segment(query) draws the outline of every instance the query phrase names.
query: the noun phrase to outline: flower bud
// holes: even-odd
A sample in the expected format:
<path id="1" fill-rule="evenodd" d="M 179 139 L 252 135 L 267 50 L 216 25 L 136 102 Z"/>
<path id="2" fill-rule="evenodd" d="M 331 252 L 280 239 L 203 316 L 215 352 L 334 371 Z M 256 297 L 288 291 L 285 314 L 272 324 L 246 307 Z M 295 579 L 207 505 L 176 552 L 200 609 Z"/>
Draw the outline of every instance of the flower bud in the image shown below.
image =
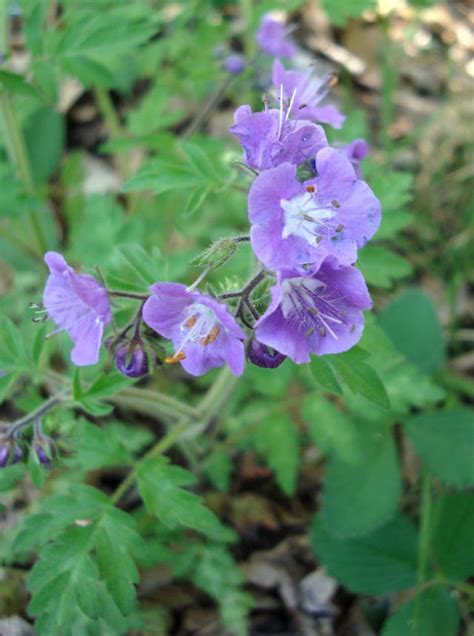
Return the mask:
<path id="1" fill-rule="evenodd" d="M 9 457 L 10 452 L 10 448 L 6 445 L 2 445 L 1 447 L 0 445 L 0 468 L 3 468 L 7 465 Z"/>
<path id="2" fill-rule="evenodd" d="M 21 461 L 23 457 L 23 453 L 20 447 L 13 442 L 7 439 L 0 444 L 0 468 L 3 468 L 9 465 L 15 464 Z"/>
<path id="3" fill-rule="evenodd" d="M 246 66 L 246 62 L 245 57 L 239 54 L 234 53 L 227 56 L 224 60 L 222 66 L 224 70 L 233 75 L 237 75 L 241 73 L 245 70 Z"/>
<path id="4" fill-rule="evenodd" d="M 253 338 L 247 350 L 247 357 L 250 362 L 257 366 L 265 368 L 276 368 L 282 364 L 286 357 L 286 356 L 282 354 Z"/>
<path id="5" fill-rule="evenodd" d="M 133 340 L 130 344 L 121 346 L 115 353 L 115 365 L 118 371 L 128 377 L 133 378 L 140 377 L 147 374 L 149 369 L 147 354 L 140 343 L 133 343 Z"/>
<path id="6" fill-rule="evenodd" d="M 41 442 L 36 442 L 33 447 L 36 454 L 38 461 L 42 465 L 49 470 L 52 466 L 52 461 L 46 450 Z"/>
<path id="7" fill-rule="evenodd" d="M 216 270 L 234 255 L 238 246 L 238 242 L 233 238 L 223 238 L 214 243 L 192 261 L 190 262 L 200 268 L 208 268 L 211 270 Z"/>

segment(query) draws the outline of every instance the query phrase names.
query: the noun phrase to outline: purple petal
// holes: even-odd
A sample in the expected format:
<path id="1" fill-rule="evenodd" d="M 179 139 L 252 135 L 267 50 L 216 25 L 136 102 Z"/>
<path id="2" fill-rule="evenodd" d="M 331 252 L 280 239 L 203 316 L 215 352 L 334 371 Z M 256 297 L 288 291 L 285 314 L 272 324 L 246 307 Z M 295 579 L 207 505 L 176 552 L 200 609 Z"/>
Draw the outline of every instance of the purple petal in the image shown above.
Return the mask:
<path id="1" fill-rule="evenodd" d="M 260 48 L 266 53 L 274 57 L 292 57 L 298 51 L 292 41 L 288 37 L 284 25 L 280 22 L 272 18 L 269 14 L 265 14 L 262 19 L 256 37 L 257 42 Z"/>

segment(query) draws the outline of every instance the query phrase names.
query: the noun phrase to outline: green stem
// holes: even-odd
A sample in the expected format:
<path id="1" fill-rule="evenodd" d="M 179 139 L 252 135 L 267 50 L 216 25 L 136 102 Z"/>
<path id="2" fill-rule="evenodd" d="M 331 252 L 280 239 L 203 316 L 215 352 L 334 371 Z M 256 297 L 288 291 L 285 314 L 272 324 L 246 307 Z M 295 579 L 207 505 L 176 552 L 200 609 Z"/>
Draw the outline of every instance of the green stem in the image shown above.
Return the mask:
<path id="1" fill-rule="evenodd" d="M 430 548 L 431 502 L 431 477 L 426 473 L 422 479 L 421 506 L 419 535 L 418 554 L 418 562 L 417 581 L 418 585 L 422 585 L 425 579 L 428 564 Z"/>
<path id="2" fill-rule="evenodd" d="M 112 504 L 117 504 L 122 497 L 134 482 L 140 466 L 149 459 L 163 453 L 185 436 L 190 427 L 196 424 L 202 426 L 202 420 L 208 421 L 218 413 L 227 402 L 232 391 L 234 390 L 237 379 L 231 375 L 228 368 L 224 367 L 220 372 L 213 384 L 202 399 L 196 410 L 201 416 L 201 421 L 197 423 L 195 417 L 183 416 L 169 432 L 138 461 L 122 483 L 118 487 L 111 497 Z"/>
<path id="3" fill-rule="evenodd" d="M 183 417 L 187 417 L 191 419 L 196 419 L 197 415 L 195 411 L 190 407 L 174 401 L 171 397 L 169 402 L 168 397 L 161 394 L 152 398 L 141 395 L 142 389 L 136 389 L 135 392 L 131 389 L 125 389 L 118 394 L 107 398 L 109 402 L 117 406 L 130 409 L 138 413 L 158 419 L 163 419 L 175 421 Z M 150 390 L 147 394 L 154 394 Z"/>
<path id="4" fill-rule="evenodd" d="M 103 117 L 111 139 L 116 139 L 125 137 L 126 135 L 109 94 L 110 93 L 101 87 L 94 87 L 94 94 L 101 113 Z M 121 177 L 124 181 L 128 176 L 128 162 L 127 158 L 119 153 L 117 156 L 117 162 Z"/>
<path id="5" fill-rule="evenodd" d="M 136 463 L 134 467 L 127 476 L 121 483 L 112 495 L 111 500 L 112 505 L 117 504 L 133 483 L 136 477 L 139 467 L 146 461 L 158 455 L 163 453 L 167 450 L 185 433 L 189 426 L 189 418 L 184 418 L 167 434 Z"/>
<path id="6" fill-rule="evenodd" d="M 168 407 L 174 411 L 175 416 L 197 417 L 197 412 L 195 408 L 186 404 L 175 398 L 154 389 L 146 389 L 135 387 L 129 387 L 120 392 L 120 397 L 130 397 L 138 400 L 142 399 L 148 401 L 153 402 L 157 405 Z"/>
<path id="7" fill-rule="evenodd" d="M 5 89 L 0 89 L 0 111 L 6 142 L 7 150 L 12 164 L 16 167 L 20 179 L 27 193 L 31 195 L 35 194 L 35 186 L 27 153 L 22 133 L 19 126 L 11 100 L 10 96 Z M 47 251 L 47 244 L 43 229 L 37 215 L 34 211 L 30 211 L 28 214 L 36 239 L 39 253 L 42 254 Z"/>
<path id="8" fill-rule="evenodd" d="M 420 524 L 419 531 L 418 554 L 417 581 L 417 592 L 423 589 L 427 572 L 430 550 L 431 514 L 432 501 L 431 494 L 431 480 L 429 475 L 426 471 L 422 478 Z M 414 615 L 414 632 L 415 636 L 424 636 L 418 633 L 421 603 L 421 596 L 419 592 L 415 602 Z"/>

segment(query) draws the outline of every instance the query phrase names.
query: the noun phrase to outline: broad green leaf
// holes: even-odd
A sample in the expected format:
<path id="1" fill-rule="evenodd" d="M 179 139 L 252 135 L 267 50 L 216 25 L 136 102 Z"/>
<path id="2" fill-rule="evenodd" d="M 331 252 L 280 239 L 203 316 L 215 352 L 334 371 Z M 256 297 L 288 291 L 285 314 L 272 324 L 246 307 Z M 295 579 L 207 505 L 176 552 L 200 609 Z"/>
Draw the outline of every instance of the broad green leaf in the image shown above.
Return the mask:
<path id="1" fill-rule="evenodd" d="M 451 485 L 459 487 L 474 486 L 474 460 L 473 456 L 474 442 L 474 412 L 466 408 L 456 408 L 451 410 L 423 413 L 412 417 L 406 421 L 405 426 L 407 433 L 417 452 L 429 470 L 434 476 Z"/>
<path id="2" fill-rule="evenodd" d="M 358 264 L 368 283 L 372 285 L 384 288 L 390 288 L 394 281 L 409 275 L 412 270 L 410 263 L 404 258 L 392 251 L 378 246 L 368 246 L 359 252 Z"/>
<path id="3" fill-rule="evenodd" d="M 299 462 L 299 445 L 298 432 L 295 424 L 286 414 L 276 414 L 266 418 L 255 430 L 255 441 L 257 449 L 268 465 L 274 472 L 278 483 L 284 492 L 290 497 L 295 491 Z"/>
<path id="4" fill-rule="evenodd" d="M 354 444 L 357 454 L 352 457 L 340 456 L 336 453 L 331 454 L 326 471 L 321 512 L 326 526 L 333 534 L 343 537 L 349 537 L 365 535 L 384 524 L 395 514 L 401 494 L 401 479 L 396 450 L 391 430 L 379 422 L 361 421 L 351 422 L 354 429 Z"/>
<path id="5" fill-rule="evenodd" d="M 416 585 L 417 561 L 417 533 L 411 522 L 405 516 L 400 516 L 371 534 L 362 537 L 350 539 L 342 539 L 332 534 L 325 525 L 321 513 L 315 518 L 310 537 L 313 548 L 318 558 L 326 567 L 329 573 L 354 593 L 375 595 L 393 593 Z M 402 631 L 396 636 L 402 636 Z"/>
<path id="6" fill-rule="evenodd" d="M 474 575 L 474 551 L 470 548 L 474 534 L 474 498 L 471 492 L 462 492 L 441 493 L 434 502 L 433 511 L 431 519 L 431 546 L 434 557 L 434 561 L 444 577 L 448 579 L 462 581 Z"/>
<path id="7" fill-rule="evenodd" d="M 338 380 L 346 385 L 353 393 L 360 394 L 368 400 L 384 408 L 388 408 L 390 404 L 385 388 L 379 377 L 368 361 L 371 355 L 356 346 L 351 349 L 341 354 L 325 356 L 325 360 L 329 363 L 335 373 Z"/>
<path id="8" fill-rule="evenodd" d="M 422 371 L 426 373 L 433 373 L 442 366 L 444 359 L 444 339 L 435 307 L 431 300 L 421 292 L 414 290 L 408 290 L 383 309 L 379 316 L 380 323 L 382 327 L 392 340 L 395 346 L 405 357 Z"/>
<path id="9" fill-rule="evenodd" d="M 133 383 L 130 379 L 116 371 L 113 371 L 107 374 L 101 374 L 93 383 L 87 391 L 86 397 L 96 399 L 109 397 L 114 395 Z"/>
<path id="10" fill-rule="evenodd" d="M 327 391 L 341 395 L 342 395 L 342 390 L 329 364 L 325 360 L 323 356 L 312 356 L 309 366 L 311 372 L 317 384 Z"/>
<path id="11" fill-rule="evenodd" d="M 409 601 L 401 605 L 386 622 L 382 631 L 382 636 L 454 636 L 458 633 L 459 615 L 456 602 L 447 588 L 438 588 L 428 589 Z"/>
<path id="12" fill-rule="evenodd" d="M 60 158 L 64 148 L 65 138 L 65 126 L 63 118 L 52 109 L 46 107 L 42 107 L 33 112 L 27 122 L 24 133 L 26 145 L 35 182 L 39 185 L 48 180 L 56 169 Z"/>

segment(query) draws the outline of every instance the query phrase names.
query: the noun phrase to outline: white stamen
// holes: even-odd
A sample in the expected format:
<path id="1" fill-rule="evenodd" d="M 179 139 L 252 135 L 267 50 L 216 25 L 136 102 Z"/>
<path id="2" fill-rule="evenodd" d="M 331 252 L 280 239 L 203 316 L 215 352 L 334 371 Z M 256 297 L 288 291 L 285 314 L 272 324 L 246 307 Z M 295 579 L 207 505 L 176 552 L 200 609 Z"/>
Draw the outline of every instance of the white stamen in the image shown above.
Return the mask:
<path id="1" fill-rule="evenodd" d="M 282 133 L 283 121 L 283 84 L 280 84 L 280 103 L 279 118 L 279 122 L 277 138 L 280 139 L 281 131 Z"/>
<path id="2" fill-rule="evenodd" d="M 287 122 L 289 118 L 295 99 L 297 90 L 296 86 L 291 97 L 285 117 L 285 122 Z"/>

